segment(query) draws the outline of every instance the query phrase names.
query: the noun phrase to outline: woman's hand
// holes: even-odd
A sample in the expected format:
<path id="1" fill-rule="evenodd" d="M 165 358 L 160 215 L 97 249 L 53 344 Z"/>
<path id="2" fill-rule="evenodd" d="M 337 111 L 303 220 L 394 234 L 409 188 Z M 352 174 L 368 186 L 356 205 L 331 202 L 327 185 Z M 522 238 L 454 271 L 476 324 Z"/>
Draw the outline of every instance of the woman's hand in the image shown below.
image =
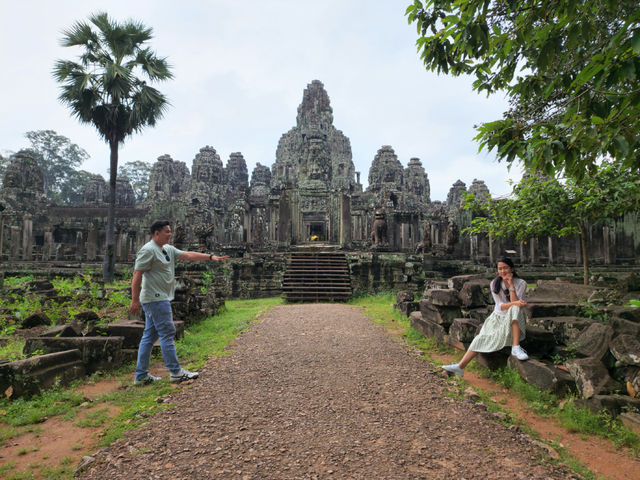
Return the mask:
<path id="1" fill-rule="evenodd" d="M 527 302 L 523 300 L 519 300 L 512 302 L 512 305 L 521 308 L 525 307 L 527 304 Z"/>
<path id="2" fill-rule="evenodd" d="M 504 284 L 505 282 L 505 287 L 510 290 L 514 287 L 513 278 L 513 274 L 514 273 L 510 272 L 506 274 L 505 275 L 503 278 Z"/>

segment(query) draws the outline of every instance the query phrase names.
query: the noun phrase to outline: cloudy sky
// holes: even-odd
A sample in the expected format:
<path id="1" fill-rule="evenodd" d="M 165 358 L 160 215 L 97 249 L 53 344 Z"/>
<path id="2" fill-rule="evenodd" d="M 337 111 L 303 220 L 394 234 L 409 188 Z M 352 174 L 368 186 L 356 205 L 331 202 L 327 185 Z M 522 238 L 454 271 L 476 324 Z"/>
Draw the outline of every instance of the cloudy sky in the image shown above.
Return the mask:
<path id="1" fill-rule="evenodd" d="M 106 175 L 110 151 L 92 126 L 80 124 L 58 100 L 59 88 L 51 74 L 55 59 L 75 59 L 79 51 L 59 46 L 62 31 L 95 12 L 105 11 L 116 20 L 136 19 L 153 28 L 154 38 L 149 45 L 161 56 L 167 56 L 176 78 L 159 86 L 172 105 L 158 125 L 128 138 L 120 151 L 120 164 L 137 159 L 152 163 L 164 153 L 191 166 L 194 156 L 204 145 L 214 146 L 225 165 L 231 152 L 242 152 L 251 172 L 256 163 L 272 166 L 279 137 L 295 126 L 296 112 L 306 85 L 316 78 L 324 83 L 334 111 L 334 125 L 350 139 L 355 165 L 365 186 L 372 160 L 381 145 L 391 145 L 404 167 L 412 156 L 420 158 L 430 178 L 432 200 L 444 200 L 451 185 L 459 178 L 469 186 L 474 178 L 484 179 L 494 196 L 507 194 L 511 190 L 508 179 L 519 180 L 520 171 L 496 162 L 494 155 L 478 152 L 473 125 L 499 118 L 506 107 L 505 99 L 475 94 L 471 88 L 471 79 L 440 76 L 425 70 L 415 49 L 416 31 L 403 14 L 410 0 L 219 0 L 178 2 L 161 0 L 62 1 L 40 0 L 29 1 L 1 0 L 0 53 L 3 69 L 0 81 L 2 112 L 0 119 L 0 152 L 15 151 L 28 146 L 25 131 L 52 129 L 85 149 L 92 157 L 80 168 Z"/>

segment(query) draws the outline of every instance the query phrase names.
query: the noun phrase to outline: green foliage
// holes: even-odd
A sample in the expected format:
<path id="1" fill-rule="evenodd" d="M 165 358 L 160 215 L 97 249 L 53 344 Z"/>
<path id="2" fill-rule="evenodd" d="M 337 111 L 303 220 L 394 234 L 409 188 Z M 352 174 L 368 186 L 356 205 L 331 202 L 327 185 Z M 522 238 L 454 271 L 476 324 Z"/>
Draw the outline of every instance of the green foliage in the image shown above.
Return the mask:
<path id="1" fill-rule="evenodd" d="M 84 401 L 84 396 L 71 390 L 62 389 L 58 387 L 55 387 L 29 399 L 21 398 L 12 400 L 4 399 L 0 399 L 0 410 L 6 412 L 4 416 L 0 416 L 0 422 L 10 426 L 18 426 L 34 424 L 38 423 L 49 417 L 64 414 Z"/>
<path id="2" fill-rule="evenodd" d="M 415 23 L 418 33 L 417 48 L 427 69 L 456 76 L 467 75 L 474 77 L 473 89 L 489 95 L 504 91 L 510 101 L 510 108 L 500 119 L 479 125 L 477 138 L 482 148 L 496 149 L 499 159 L 512 163 L 519 157 L 528 168 L 550 174 L 563 171 L 570 177 L 579 178 L 593 170 L 602 156 L 614 157 L 636 172 L 640 169 L 640 136 L 640 91 L 637 87 L 640 76 L 640 6 L 636 0 L 595 0 L 591 1 L 565 0 L 559 2 L 524 0 L 513 2 L 482 0 L 415 0 L 406 10 L 409 23 Z"/>
<path id="3" fill-rule="evenodd" d="M 609 319 L 609 313 L 599 308 L 588 302 L 583 302 L 581 305 L 582 313 L 581 311 L 581 316 L 597 321 L 601 323 L 608 323 Z"/>
<path id="4" fill-rule="evenodd" d="M 45 196 L 54 202 L 60 204 L 81 204 L 83 191 L 88 179 L 93 175 L 88 172 L 77 169 L 83 162 L 89 159 L 88 153 L 65 137 L 52 130 L 29 131 L 25 135 L 31 143 L 31 149 L 43 174 Z"/>
<path id="5" fill-rule="evenodd" d="M 141 23 L 130 20 L 124 23 L 114 22 L 105 12 L 89 16 L 89 23 L 77 22 L 63 33 L 62 47 L 79 47 L 83 51 L 77 62 L 68 60 L 58 60 L 54 67 L 53 76 L 61 85 L 60 101 L 68 106 L 73 114 L 80 122 L 93 125 L 110 147 L 110 205 L 108 210 L 105 259 L 103 269 L 103 278 L 106 284 L 113 281 L 115 266 L 115 194 L 118 166 L 118 148 L 125 138 L 147 126 L 153 126 L 162 116 L 168 104 L 166 97 L 151 85 L 156 82 L 167 80 L 173 77 L 166 59 L 157 56 L 146 44 L 152 37 L 152 30 Z"/>
<path id="6" fill-rule="evenodd" d="M 207 271 L 206 271 L 201 274 L 202 284 L 200 288 L 201 292 L 201 293 L 205 294 L 208 292 L 212 285 L 214 277 L 212 273 Z"/>
<path id="7" fill-rule="evenodd" d="M 28 275 L 19 277 L 13 276 L 5 277 L 4 282 L 4 288 L 6 289 L 21 288 L 25 288 L 27 284 L 35 280 L 35 277 L 32 275 Z"/>
<path id="8" fill-rule="evenodd" d="M 120 172 L 121 177 L 129 181 L 134 191 L 137 203 L 141 203 L 146 199 L 149 186 L 149 180 L 151 172 L 151 166 L 149 163 L 142 161 L 132 161 L 124 164 L 121 169 Z"/>
<path id="9" fill-rule="evenodd" d="M 635 308 L 640 307 L 640 300 L 636 299 L 631 299 L 627 305 L 625 306 L 629 307 L 633 307 Z"/>
<path id="10" fill-rule="evenodd" d="M 93 411 L 85 412 L 82 419 L 75 422 L 75 425 L 81 427 L 89 427 L 94 428 L 102 426 L 109 420 L 109 412 L 108 408 L 101 408 Z"/>

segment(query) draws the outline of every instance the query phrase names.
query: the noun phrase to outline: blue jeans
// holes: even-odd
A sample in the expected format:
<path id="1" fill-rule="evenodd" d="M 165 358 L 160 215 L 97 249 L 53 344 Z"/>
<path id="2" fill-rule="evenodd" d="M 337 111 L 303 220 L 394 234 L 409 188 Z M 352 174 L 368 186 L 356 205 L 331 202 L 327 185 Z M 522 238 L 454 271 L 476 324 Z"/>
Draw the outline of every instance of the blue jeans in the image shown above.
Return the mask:
<path id="1" fill-rule="evenodd" d="M 162 354 L 165 365 L 171 373 L 177 374 L 180 371 L 181 367 L 177 357 L 174 340 L 176 329 L 173 322 L 171 306 L 169 301 L 160 301 L 142 304 L 145 315 L 145 328 L 139 346 L 135 379 L 140 380 L 146 377 L 148 373 L 148 369 L 153 345 L 159 337 Z"/>

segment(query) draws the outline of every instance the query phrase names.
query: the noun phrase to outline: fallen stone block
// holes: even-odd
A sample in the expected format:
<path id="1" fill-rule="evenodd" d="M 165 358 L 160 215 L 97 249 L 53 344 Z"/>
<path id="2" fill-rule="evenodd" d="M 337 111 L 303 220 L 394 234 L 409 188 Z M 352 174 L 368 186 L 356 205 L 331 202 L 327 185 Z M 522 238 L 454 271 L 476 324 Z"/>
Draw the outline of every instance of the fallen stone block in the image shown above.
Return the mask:
<path id="1" fill-rule="evenodd" d="M 29 329 L 34 327 L 41 326 L 51 325 L 51 321 L 49 317 L 45 313 L 41 312 L 35 312 L 24 319 L 21 323 L 21 328 L 25 329 Z"/>
<path id="2" fill-rule="evenodd" d="M 479 321 L 483 323 L 489 315 L 493 312 L 494 308 L 493 304 L 488 306 L 475 308 L 466 309 L 462 309 L 462 312 L 466 318 L 467 317 L 472 318 Z"/>
<path id="3" fill-rule="evenodd" d="M 85 367 L 81 359 L 80 350 L 74 349 L 42 355 L 38 355 L 21 360 L 0 365 L 0 393 L 6 397 L 13 398 L 35 394 L 54 385 L 58 381 L 65 386 L 74 380 L 85 376 Z"/>
<path id="4" fill-rule="evenodd" d="M 602 360 L 607 352 L 609 345 L 614 333 L 613 329 L 609 326 L 598 322 L 590 324 L 585 330 L 584 329 L 575 340 L 576 346 L 576 351 L 578 355 L 586 357 L 593 357 Z"/>
<path id="5" fill-rule="evenodd" d="M 459 297 L 463 306 L 468 308 L 484 306 L 493 303 L 493 298 L 490 291 L 490 281 L 485 279 L 476 280 L 470 281 L 464 284 L 459 293 Z"/>
<path id="6" fill-rule="evenodd" d="M 609 345 L 609 349 L 620 365 L 627 366 L 640 366 L 640 342 L 637 337 L 626 334 L 622 334 L 614 338 Z"/>
<path id="7" fill-rule="evenodd" d="M 89 375 L 97 370 L 114 368 L 120 366 L 120 352 L 122 348 L 123 341 L 123 337 L 34 337 L 26 340 L 24 351 L 29 352 L 40 350 L 46 353 L 51 353 L 74 349 L 81 351 L 81 358 Z"/>
<path id="8" fill-rule="evenodd" d="M 407 302 L 402 302 L 394 305 L 394 308 L 397 309 L 406 316 L 409 316 L 412 312 L 420 310 L 419 309 L 419 304 L 418 302 L 410 301 L 405 301 Z"/>
<path id="9" fill-rule="evenodd" d="M 612 417 L 616 417 L 626 410 L 640 411 L 640 399 L 636 399 L 626 395 L 614 394 L 609 395 L 595 395 L 588 399 L 575 399 L 575 406 L 586 408 L 594 413 L 598 413 L 604 410 L 609 413 Z"/>
<path id="10" fill-rule="evenodd" d="M 461 308 L 455 307 L 451 307 L 435 306 L 430 300 L 424 299 L 419 302 L 419 309 L 425 319 L 437 324 L 442 325 L 447 328 L 452 322 L 454 318 L 458 318 L 462 316 Z"/>
<path id="11" fill-rule="evenodd" d="M 448 332 L 450 339 L 454 342 L 462 344 L 464 349 L 466 349 L 480 329 L 482 322 L 475 319 L 467 318 L 457 318 L 453 320 Z"/>
<path id="12" fill-rule="evenodd" d="M 466 275 L 462 275 L 454 276 L 449 278 L 447 284 L 449 289 L 452 289 L 460 291 L 465 283 L 472 281 L 485 280 L 490 283 L 490 281 L 485 279 L 483 275 L 477 274 L 470 274 Z"/>
<path id="13" fill-rule="evenodd" d="M 631 335 L 636 337 L 640 337 L 640 324 L 623 318 L 617 317 L 613 317 L 609 319 L 609 325 L 613 328 L 616 335 L 620 335 L 624 334 Z"/>
<path id="14" fill-rule="evenodd" d="M 490 370 L 495 370 L 506 366 L 511 353 L 511 347 L 506 347 L 498 351 L 487 353 L 478 353 L 475 358 L 475 361 L 479 364 Z"/>
<path id="15" fill-rule="evenodd" d="M 396 297 L 396 304 L 399 304 L 405 302 L 413 302 L 414 300 L 414 292 L 410 290 L 401 290 L 397 292 Z"/>
<path id="16" fill-rule="evenodd" d="M 625 426 L 638 435 L 640 435 L 640 413 L 630 412 L 622 412 L 619 417 L 620 420 Z"/>
<path id="17" fill-rule="evenodd" d="M 432 304 L 437 306 L 456 307 L 460 307 L 461 303 L 459 296 L 457 291 L 452 289 L 433 289 L 425 291 L 424 297 L 426 300 L 430 300 Z"/>
<path id="18" fill-rule="evenodd" d="M 420 312 L 412 312 L 409 317 L 411 327 L 419 332 L 426 337 L 435 339 L 439 343 L 445 343 L 446 335 L 445 329 L 440 325 L 425 319 Z"/>
<path id="19" fill-rule="evenodd" d="M 611 377 L 606 368 L 599 359 L 592 358 L 584 358 L 580 359 L 575 359 L 567 360 L 565 365 L 574 379 L 579 393 L 585 399 L 591 398 L 595 395 L 608 394 L 622 389 L 622 385 Z"/>
<path id="20" fill-rule="evenodd" d="M 534 298 L 527 298 L 528 305 L 527 305 L 526 309 L 529 318 L 540 317 L 551 317 L 574 316 L 578 316 L 582 314 L 582 308 L 575 304 L 565 303 L 558 303 L 540 302 Z"/>
<path id="21" fill-rule="evenodd" d="M 576 341 L 579 335 L 593 323 L 593 320 L 586 318 L 571 316 L 564 316 L 562 317 L 533 317 L 528 321 L 528 325 L 553 333 L 557 343 L 567 345 Z"/>
<path id="22" fill-rule="evenodd" d="M 77 337 L 82 336 L 82 332 L 78 325 L 69 323 L 70 324 L 59 325 L 48 330 L 40 334 L 40 336 L 47 337 Z"/>
<path id="23" fill-rule="evenodd" d="M 535 386 L 540 389 L 548 391 L 561 396 L 566 394 L 570 391 L 575 391 L 576 387 L 575 382 L 569 373 L 561 369 L 555 368 L 553 365 L 531 358 L 527 361 L 519 361 L 515 356 L 510 356 L 507 362 L 508 366 L 517 371 L 522 378 L 528 383 Z"/>
<path id="24" fill-rule="evenodd" d="M 526 338 L 521 341 L 522 345 L 529 354 L 538 357 L 550 357 L 555 350 L 557 345 L 554 334 L 545 330 L 527 325 L 526 330 Z"/>

